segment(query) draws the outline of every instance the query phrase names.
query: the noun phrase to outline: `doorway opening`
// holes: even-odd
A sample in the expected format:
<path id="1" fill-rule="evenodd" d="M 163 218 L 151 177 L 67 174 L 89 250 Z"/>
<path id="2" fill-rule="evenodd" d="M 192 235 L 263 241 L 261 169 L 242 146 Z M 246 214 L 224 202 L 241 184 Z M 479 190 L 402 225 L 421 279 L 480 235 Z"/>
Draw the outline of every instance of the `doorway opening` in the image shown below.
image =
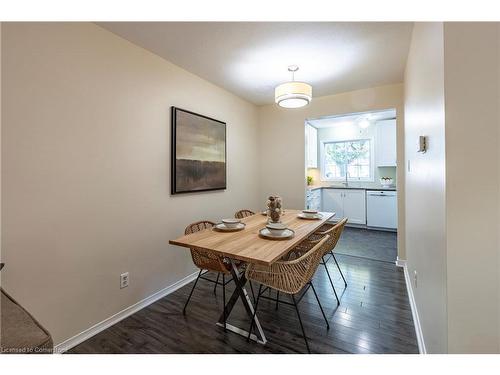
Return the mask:
<path id="1" fill-rule="evenodd" d="M 397 238 L 398 216 L 396 109 L 387 109 L 358 113 L 351 113 L 305 120 L 305 169 L 307 185 L 305 191 L 305 205 L 307 209 L 330 212 L 336 212 L 331 221 L 335 222 L 347 217 L 348 223 L 340 240 L 335 249 L 337 253 L 375 260 L 394 263 L 397 259 Z"/>

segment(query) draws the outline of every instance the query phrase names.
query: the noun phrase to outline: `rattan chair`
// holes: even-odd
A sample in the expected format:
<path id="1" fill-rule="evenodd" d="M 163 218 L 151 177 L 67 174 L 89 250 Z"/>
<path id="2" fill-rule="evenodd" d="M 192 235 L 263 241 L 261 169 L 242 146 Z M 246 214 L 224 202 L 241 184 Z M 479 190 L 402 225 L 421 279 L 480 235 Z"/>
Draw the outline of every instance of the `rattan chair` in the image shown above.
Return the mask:
<path id="1" fill-rule="evenodd" d="M 340 301 L 337 294 L 328 269 L 327 264 L 332 257 L 340 273 L 346 288 L 347 286 L 347 282 L 335 256 L 333 251 L 338 242 L 346 224 L 348 220 L 347 218 L 344 218 L 335 224 L 331 224 L 327 223 L 323 225 L 314 233 L 309 237 L 309 240 L 317 240 L 322 238 L 326 235 L 329 235 L 329 239 L 325 246 L 325 252 L 322 257 L 320 264 L 322 264 L 325 269 L 336 298 L 337 300 L 337 304 L 340 305 Z"/>
<path id="2" fill-rule="evenodd" d="M 255 212 L 252 211 L 247 209 L 243 209 L 238 211 L 235 213 L 235 218 L 242 219 L 249 216 L 255 215 Z"/>
<path id="3" fill-rule="evenodd" d="M 223 257 L 220 256 L 209 251 L 203 251 L 191 248 L 190 249 L 193 262 L 200 270 L 183 309 L 183 314 L 186 314 L 186 309 L 193 293 L 200 278 L 209 282 L 214 283 L 214 293 L 215 295 L 217 285 L 222 285 L 223 291 L 224 327 L 226 323 L 226 309 L 225 307 L 226 303 L 225 288 L 226 284 L 232 281 L 232 278 L 226 281 L 226 275 L 230 274 L 229 265 L 225 263 Z M 214 222 L 208 221 L 198 221 L 200 222 L 193 223 L 186 227 L 185 233 L 187 235 L 216 226 Z M 215 281 L 203 276 L 209 272 L 217 272 L 217 280 Z M 222 283 L 219 283 L 219 276 L 222 275 Z"/>
<path id="4" fill-rule="evenodd" d="M 259 300 L 262 298 L 275 301 L 273 299 L 263 295 L 267 290 L 272 289 L 290 295 L 293 304 L 282 300 L 278 302 L 294 306 L 297 314 L 308 352 L 311 353 L 304 328 L 298 308 L 298 304 L 309 289 L 313 290 L 315 296 L 328 329 L 329 329 L 329 324 L 317 294 L 311 280 L 320 262 L 325 251 L 325 245 L 329 239 L 328 234 L 324 238 L 317 240 L 305 240 L 300 245 L 302 254 L 299 258 L 291 260 L 279 260 L 269 266 L 254 264 L 248 265 L 246 272 L 247 279 L 260 283 L 252 321 L 249 331 L 248 338 L 249 340 L 254 323 L 254 319 L 257 311 Z M 302 291 L 306 286 L 306 288 L 298 298 L 294 296 Z"/>

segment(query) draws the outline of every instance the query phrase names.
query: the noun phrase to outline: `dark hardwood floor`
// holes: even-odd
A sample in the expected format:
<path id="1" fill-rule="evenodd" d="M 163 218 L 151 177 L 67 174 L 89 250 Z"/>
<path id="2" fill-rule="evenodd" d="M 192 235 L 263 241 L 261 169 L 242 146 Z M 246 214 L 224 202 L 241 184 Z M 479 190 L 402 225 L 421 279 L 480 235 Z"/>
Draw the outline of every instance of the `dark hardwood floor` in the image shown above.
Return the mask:
<path id="1" fill-rule="evenodd" d="M 226 332 L 215 324 L 222 309 L 222 290 L 220 286 L 215 297 L 212 284 L 200 280 L 191 300 L 186 316 L 181 312 L 192 285 L 191 283 L 109 328 L 72 349 L 68 353 L 307 353 L 296 314 L 293 307 L 281 304 L 277 311 L 273 302 L 264 300 L 259 301 L 258 315 L 268 340 L 266 345 L 257 344 L 231 332 Z M 313 281 L 330 324 L 331 329 L 327 329 L 311 290 L 304 298 L 299 306 L 312 353 L 419 353 L 402 269 L 390 263 L 343 255 L 337 255 L 349 285 L 346 289 L 332 260 L 328 265 L 342 304 L 338 307 L 324 269 L 319 268 Z M 232 324 L 248 329 L 250 322 L 239 300 L 229 319 Z M 232 282 L 226 287 L 232 292 Z"/>
<path id="2" fill-rule="evenodd" d="M 373 230 L 361 228 L 350 227 L 346 227 L 343 232 L 341 237 L 335 249 L 336 253 L 389 262 L 395 263 L 397 256 L 397 233 L 388 231 Z"/>

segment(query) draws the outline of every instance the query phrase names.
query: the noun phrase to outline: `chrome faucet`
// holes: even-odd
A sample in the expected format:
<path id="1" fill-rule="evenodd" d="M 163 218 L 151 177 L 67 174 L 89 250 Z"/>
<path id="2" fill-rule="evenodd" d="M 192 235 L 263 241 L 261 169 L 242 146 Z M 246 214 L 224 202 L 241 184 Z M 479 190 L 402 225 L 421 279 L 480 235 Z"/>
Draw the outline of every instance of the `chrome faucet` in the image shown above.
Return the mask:
<path id="1" fill-rule="evenodd" d="M 348 186 L 348 173 L 347 164 L 346 167 L 345 180 L 342 184 L 346 187 Z"/>

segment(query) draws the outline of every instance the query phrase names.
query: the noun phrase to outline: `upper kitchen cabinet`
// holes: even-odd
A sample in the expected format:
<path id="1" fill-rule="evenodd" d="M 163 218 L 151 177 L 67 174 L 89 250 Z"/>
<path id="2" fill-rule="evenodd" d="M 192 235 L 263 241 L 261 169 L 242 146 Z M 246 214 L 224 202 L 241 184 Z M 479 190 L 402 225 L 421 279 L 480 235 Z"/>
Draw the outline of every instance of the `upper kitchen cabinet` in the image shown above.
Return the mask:
<path id="1" fill-rule="evenodd" d="M 385 120 L 376 122 L 377 131 L 377 135 L 375 151 L 376 155 L 377 162 L 377 166 L 382 167 L 395 167 L 397 163 L 396 142 L 396 119 L 392 120 Z"/>
<path id="2" fill-rule="evenodd" d="M 306 129 L 307 161 L 307 168 L 318 168 L 318 142 L 317 129 L 309 124 L 306 124 Z"/>

